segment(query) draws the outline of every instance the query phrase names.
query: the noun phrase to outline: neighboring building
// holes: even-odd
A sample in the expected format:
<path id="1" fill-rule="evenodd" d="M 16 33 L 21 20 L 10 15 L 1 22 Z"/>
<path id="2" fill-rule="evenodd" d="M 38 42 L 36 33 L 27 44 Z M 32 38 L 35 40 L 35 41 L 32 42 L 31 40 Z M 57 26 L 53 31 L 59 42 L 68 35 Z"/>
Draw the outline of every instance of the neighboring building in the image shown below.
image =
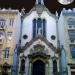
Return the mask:
<path id="1" fill-rule="evenodd" d="M 59 31 L 60 41 L 60 45 L 64 44 L 63 45 L 64 49 L 65 49 L 66 57 L 67 61 L 66 59 L 68 70 L 67 68 L 68 74 L 69 75 L 75 75 L 75 8 L 66 10 L 65 7 L 61 12 L 59 20 L 59 24 L 58 22 L 59 26 Z M 61 32 L 62 30 L 62 34 Z"/>
<path id="2" fill-rule="evenodd" d="M 20 22 L 19 18 L 20 20 L 19 11 L 18 10 L 6 9 L 0 9 L 0 75 L 5 75 L 3 74 L 7 75 L 11 75 L 13 63 L 14 63 L 13 59 L 14 51 L 15 47 L 18 42 L 18 41 L 17 37 L 19 37 L 15 35 L 17 35 L 17 32 L 19 36 L 18 30 L 19 32 L 20 28 L 19 30 L 20 26 L 19 28 Z"/>

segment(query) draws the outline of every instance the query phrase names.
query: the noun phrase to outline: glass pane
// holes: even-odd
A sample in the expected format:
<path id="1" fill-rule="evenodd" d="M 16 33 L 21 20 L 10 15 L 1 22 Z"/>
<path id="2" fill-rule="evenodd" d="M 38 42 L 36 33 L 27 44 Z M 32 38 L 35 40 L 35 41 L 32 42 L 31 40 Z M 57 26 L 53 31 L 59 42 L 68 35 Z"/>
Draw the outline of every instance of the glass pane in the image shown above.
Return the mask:
<path id="1" fill-rule="evenodd" d="M 25 60 L 23 58 L 21 61 L 20 69 L 20 73 L 24 73 L 25 71 Z"/>
<path id="2" fill-rule="evenodd" d="M 68 25 L 75 25 L 75 20 L 73 18 L 69 18 L 68 21 Z"/>
<path id="3" fill-rule="evenodd" d="M 75 47 L 74 48 L 73 46 L 72 51 L 75 51 Z"/>
<path id="4" fill-rule="evenodd" d="M 46 36 L 46 21 L 47 20 L 43 19 L 43 35 Z"/>
<path id="5" fill-rule="evenodd" d="M 10 20 L 10 25 L 13 26 L 14 20 L 12 17 Z"/>
<path id="6" fill-rule="evenodd" d="M 38 0 L 38 4 L 41 4 L 41 0 Z"/>
<path id="7" fill-rule="evenodd" d="M 12 34 L 12 32 L 8 32 L 7 35 L 7 36 L 11 36 Z"/>
<path id="8" fill-rule="evenodd" d="M 3 35 L 2 31 L 1 33 L 0 31 L 0 37 Z"/>
<path id="9" fill-rule="evenodd" d="M 70 52 L 72 53 L 72 57 L 75 58 L 75 51 Z"/>
<path id="10" fill-rule="evenodd" d="M 7 39 L 11 40 L 12 38 L 12 32 L 7 32 Z"/>
<path id="11" fill-rule="evenodd" d="M 36 35 L 36 19 L 34 19 L 33 22 L 33 37 L 37 36 Z"/>
<path id="12" fill-rule="evenodd" d="M 69 31 L 69 35 L 70 39 L 73 39 L 71 40 L 75 39 L 75 32 L 73 31 Z"/>
<path id="13" fill-rule="evenodd" d="M 40 18 L 37 20 L 37 24 L 38 28 L 41 28 L 41 24 L 42 22 Z"/>
<path id="14" fill-rule="evenodd" d="M 6 48 L 5 51 L 5 58 L 8 58 L 9 56 L 9 48 Z"/>
<path id="15" fill-rule="evenodd" d="M 72 47 L 71 49 L 72 57 L 75 58 L 75 47 Z"/>
<path id="16" fill-rule="evenodd" d="M 37 21 L 37 34 L 42 34 L 42 20 L 39 18 Z"/>
<path id="17" fill-rule="evenodd" d="M 0 25 L 3 26 L 5 25 L 6 20 L 4 19 L 0 19 Z"/>

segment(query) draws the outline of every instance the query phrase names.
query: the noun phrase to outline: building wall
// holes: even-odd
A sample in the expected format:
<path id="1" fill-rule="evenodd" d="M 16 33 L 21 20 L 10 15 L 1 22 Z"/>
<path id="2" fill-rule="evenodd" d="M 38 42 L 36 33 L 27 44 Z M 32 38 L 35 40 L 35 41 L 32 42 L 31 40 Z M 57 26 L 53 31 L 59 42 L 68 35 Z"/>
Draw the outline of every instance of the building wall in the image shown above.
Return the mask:
<path id="1" fill-rule="evenodd" d="M 0 19 L 2 19 L 2 18 L 5 19 L 5 25 L 4 28 L 2 28 L 0 23 L 0 31 L 2 31 L 3 32 L 3 43 L 2 44 L 3 44 L 3 48 L 2 48 L 2 59 L 1 59 L 2 62 L 1 62 L 1 65 L 4 65 L 5 63 L 9 64 L 11 66 L 12 66 L 14 61 L 13 61 L 14 49 L 17 43 L 19 42 L 15 42 L 18 41 L 19 38 L 19 34 L 17 35 L 17 32 L 19 32 L 20 31 L 20 29 L 19 30 L 17 29 L 19 27 L 20 28 L 20 20 L 19 19 L 20 19 L 20 16 L 18 15 L 19 14 L 19 11 L 18 10 L 7 10 L 7 9 L 0 10 Z M 5 58 L 5 50 L 6 50 L 6 48 L 9 48 L 9 54 L 7 58 Z M 10 19 L 12 19 L 11 25 L 10 25 Z M 8 34 L 8 32 L 11 32 Z M 11 72 L 11 69 L 10 69 L 10 72 Z M 16 35 L 18 36 L 16 37 Z M 1 21 L 0 21 L 1 22 Z M 17 39 L 17 40 L 16 39 Z M 15 41 L 16 40 L 16 41 Z"/>
<path id="2" fill-rule="evenodd" d="M 63 40 L 62 39 L 60 40 L 60 45 L 61 45 L 61 42 L 64 42 L 62 44 L 64 46 L 65 52 L 66 53 L 66 60 L 67 60 L 67 64 L 70 64 L 66 66 L 68 67 L 68 75 L 71 75 L 71 67 L 72 65 L 74 66 L 73 64 L 75 64 L 74 62 L 75 62 L 74 58 L 72 58 L 72 54 L 71 54 L 71 45 L 75 45 L 75 42 L 71 42 L 71 40 L 70 40 L 69 31 L 75 31 L 75 28 L 74 27 L 75 24 L 74 25 L 68 25 L 68 20 L 69 18 L 73 18 L 75 20 L 75 11 L 74 8 L 71 10 L 71 9 L 66 10 L 65 8 L 61 11 L 61 14 L 59 20 L 59 24 L 62 25 L 63 28 L 63 33 L 62 33 L 63 35 L 61 35 L 63 37 Z M 60 22 L 63 22 L 60 24 Z M 59 34 L 59 37 L 60 37 L 60 34 Z M 59 28 L 61 27 L 59 26 Z M 70 26 L 72 26 L 71 28 Z M 59 29 L 60 30 L 60 29 Z M 60 33 L 61 33 L 61 32 Z"/>
<path id="3" fill-rule="evenodd" d="M 37 10 L 33 11 L 28 15 L 24 18 L 23 22 L 22 31 L 22 41 L 21 45 L 23 46 L 33 38 L 33 20 L 39 18 L 47 20 L 46 21 L 46 36 L 47 40 L 51 43 L 56 47 L 57 47 L 57 36 L 56 23 L 56 19 L 55 18 L 57 17 L 52 16 L 52 14 L 51 13 L 47 13 L 47 11 L 43 11 L 41 15 L 40 16 L 37 14 Z M 29 37 L 27 39 L 23 39 L 23 35 L 25 35 L 25 34 Z M 54 40 L 51 39 L 52 34 L 53 35 L 55 35 L 56 39 Z"/>
<path id="4" fill-rule="evenodd" d="M 31 75 L 32 74 L 32 65 L 33 64 L 31 61 L 35 62 L 36 60 L 42 60 L 45 63 L 45 75 L 50 75 L 50 74 L 53 75 L 53 61 L 55 59 L 57 60 L 57 65 L 58 66 L 57 69 L 59 73 L 59 66 L 58 65 L 59 64 L 59 57 L 57 53 L 55 53 L 55 51 L 51 47 L 48 46 L 45 41 L 42 41 L 40 38 L 32 43 L 31 45 L 26 48 L 27 48 L 22 50 L 24 52 L 20 53 L 20 55 L 19 55 L 19 67 L 18 67 L 18 75 L 22 74 L 20 73 L 20 69 L 21 69 L 21 61 L 22 59 L 25 59 L 25 73 L 24 74 L 26 74 L 26 75 Z M 46 59 L 42 59 L 41 56 L 40 57 L 37 57 L 34 60 L 30 60 L 29 55 L 33 55 L 35 53 L 36 54 L 37 52 L 36 51 L 38 51 L 38 52 L 41 51 L 41 49 L 40 48 L 34 49 L 34 46 L 40 45 L 46 47 L 42 50 L 42 52 L 45 52 L 46 55 L 50 55 L 49 59 L 47 59 L 48 62 L 46 62 Z M 40 50 L 38 51 L 38 49 Z M 39 55 L 39 54 L 38 54 Z M 31 65 L 31 66 L 30 66 Z"/>

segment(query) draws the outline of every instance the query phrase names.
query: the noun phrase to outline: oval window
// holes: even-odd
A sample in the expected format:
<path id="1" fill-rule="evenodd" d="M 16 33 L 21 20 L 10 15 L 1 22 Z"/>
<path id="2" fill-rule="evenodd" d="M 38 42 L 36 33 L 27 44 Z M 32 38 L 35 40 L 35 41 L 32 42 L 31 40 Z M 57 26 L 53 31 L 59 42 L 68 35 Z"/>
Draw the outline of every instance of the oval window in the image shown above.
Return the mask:
<path id="1" fill-rule="evenodd" d="M 52 35 L 51 38 L 53 40 L 55 40 L 56 36 L 55 38 L 55 35 Z"/>
<path id="2" fill-rule="evenodd" d="M 29 37 L 25 34 L 24 36 L 23 34 L 23 38 L 26 39 Z"/>

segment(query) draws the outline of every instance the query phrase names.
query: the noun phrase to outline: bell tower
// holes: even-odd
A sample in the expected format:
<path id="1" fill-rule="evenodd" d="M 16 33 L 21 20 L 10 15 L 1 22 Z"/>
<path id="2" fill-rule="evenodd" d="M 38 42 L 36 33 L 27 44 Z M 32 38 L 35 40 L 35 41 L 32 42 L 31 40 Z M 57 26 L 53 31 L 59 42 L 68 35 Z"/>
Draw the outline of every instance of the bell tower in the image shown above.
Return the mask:
<path id="1" fill-rule="evenodd" d="M 36 0 L 36 5 L 44 5 L 44 0 Z"/>

